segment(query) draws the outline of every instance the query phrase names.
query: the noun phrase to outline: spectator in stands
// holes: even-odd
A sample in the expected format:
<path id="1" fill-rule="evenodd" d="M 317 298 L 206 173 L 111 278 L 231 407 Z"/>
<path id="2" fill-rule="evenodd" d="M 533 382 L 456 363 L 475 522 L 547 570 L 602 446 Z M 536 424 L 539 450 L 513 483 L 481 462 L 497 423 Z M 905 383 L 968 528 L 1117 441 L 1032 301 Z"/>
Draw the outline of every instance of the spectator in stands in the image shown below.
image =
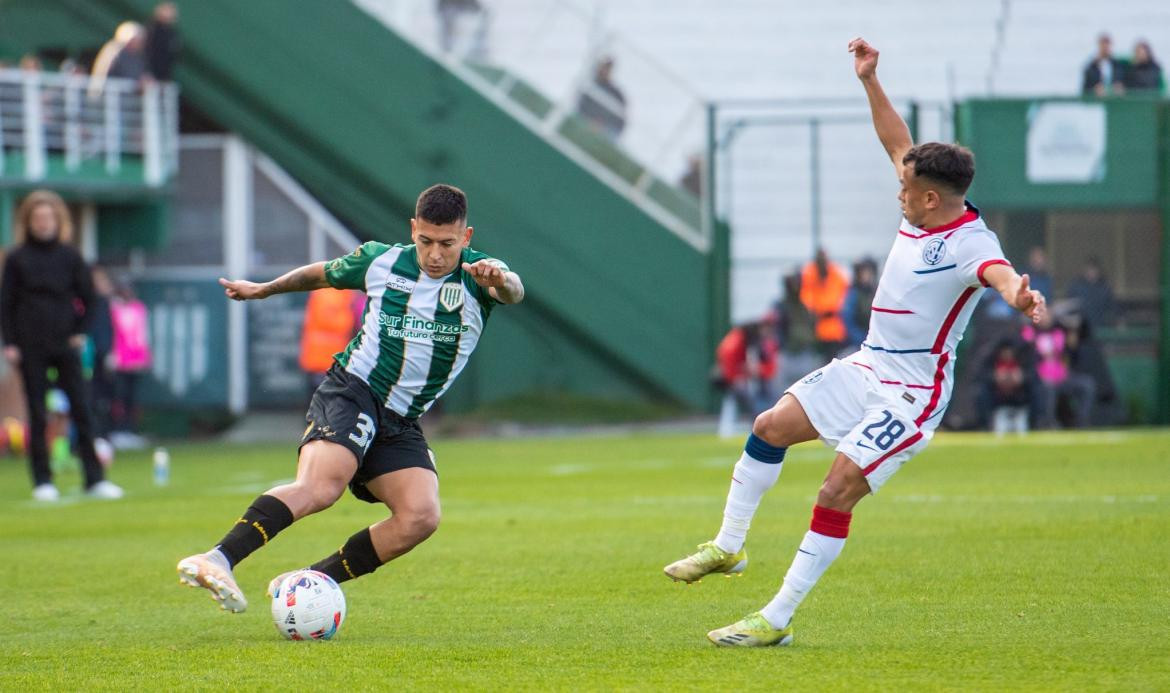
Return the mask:
<path id="1" fill-rule="evenodd" d="M 18 207 L 13 232 L 18 244 L 6 257 L 0 291 L 0 325 L 6 359 L 21 372 L 29 415 L 29 460 L 34 482 L 33 498 L 39 501 L 58 501 L 60 492 L 53 483 L 46 438 L 48 375 L 49 368 L 57 371 L 57 386 L 67 394 L 82 461 L 87 494 L 100 498 L 121 498 L 123 489 L 104 479 L 104 472 L 95 452 L 92 411 L 79 357 L 93 309 L 93 288 L 90 272 L 79 252 L 71 245 L 72 221 L 63 199 L 55 193 L 40 189 L 29 194 Z"/>
<path id="2" fill-rule="evenodd" d="M 1052 281 L 1047 254 L 1044 248 L 1040 246 L 1035 246 L 1030 250 L 1027 270 L 1030 280 L 1030 285 L 1045 296 L 1055 296 L 1052 292 Z"/>
<path id="3" fill-rule="evenodd" d="M 1135 44 L 1132 61 L 1125 74 L 1124 85 L 1130 92 L 1161 93 L 1164 87 L 1162 68 L 1153 57 L 1149 43 L 1142 39 Z"/>
<path id="4" fill-rule="evenodd" d="M 95 422 L 95 435 L 97 439 L 107 439 L 112 429 L 111 414 L 114 390 L 113 377 L 113 353 L 114 331 L 111 314 L 110 304 L 115 292 L 114 285 L 105 269 L 96 265 L 92 271 L 92 276 L 94 291 L 94 300 L 88 335 L 92 352 L 91 386 L 92 406 Z"/>
<path id="5" fill-rule="evenodd" d="M 726 432 L 729 423 L 734 421 L 734 415 L 728 416 L 729 404 L 734 403 L 741 412 L 747 412 L 753 418 L 761 412 L 771 407 L 777 399 L 772 384 L 777 372 L 778 346 L 776 339 L 776 316 L 770 313 L 761 320 L 734 327 L 719 343 L 716 352 L 719 385 L 726 395 L 721 427 Z"/>
<path id="6" fill-rule="evenodd" d="M 1101 33 L 1098 38 L 1098 52 L 1083 70 L 1082 93 L 1087 96 L 1094 95 L 1101 97 L 1109 95 L 1121 95 L 1125 93 L 1125 64 L 1113 57 L 1111 49 L 1111 38 L 1107 33 Z"/>
<path id="7" fill-rule="evenodd" d="M 461 31 L 460 26 L 467 19 L 476 19 L 477 23 L 471 33 L 470 45 L 461 52 L 468 57 L 483 62 L 487 57 L 487 35 L 488 11 L 479 0 L 436 0 L 435 9 L 438 21 L 440 49 L 445 53 L 450 53 L 457 48 Z"/>
<path id="8" fill-rule="evenodd" d="M 1108 425 L 1116 422 L 1117 415 L 1121 413 L 1118 408 L 1117 390 L 1106 359 L 1104 347 L 1098 338 L 1094 326 L 1081 315 L 1074 311 L 1067 315 L 1063 321 L 1069 334 L 1070 369 L 1073 373 L 1080 374 L 1090 379 L 1094 386 L 1095 399 L 1090 406 L 1090 423 L 1094 425 Z"/>
<path id="9" fill-rule="evenodd" d="M 1000 340 L 981 370 L 982 374 L 977 406 L 980 413 L 990 414 L 990 427 L 998 436 L 1010 431 L 1021 433 L 1027 432 L 1030 411 L 1036 401 L 1036 375 L 1030 346 L 1015 337 Z"/>
<path id="10" fill-rule="evenodd" d="M 1067 297 L 1076 301 L 1080 315 L 1093 328 L 1110 326 L 1116 322 L 1118 315 L 1113 293 L 1109 283 L 1104 277 L 1100 261 L 1097 257 L 1090 257 L 1085 263 L 1081 275 L 1071 282 L 1067 290 Z"/>
<path id="11" fill-rule="evenodd" d="M 841 314 L 849 282 L 843 270 L 829 260 L 825 248 L 819 248 L 814 257 L 802 270 L 801 277 L 800 299 L 815 318 L 815 336 L 817 348 L 824 362 L 835 358 L 846 342 L 846 326 Z"/>
<path id="12" fill-rule="evenodd" d="M 110 303 L 111 317 L 114 332 L 113 349 L 114 397 L 111 410 L 113 429 L 111 439 L 116 448 L 142 448 L 145 443 L 138 431 L 139 413 L 137 392 L 142 373 L 151 366 L 152 354 L 149 342 L 149 319 L 147 307 L 136 295 L 128 279 L 122 279 L 117 283 L 116 292 Z"/>
<path id="13" fill-rule="evenodd" d="M 626 100 L 622 91 L 613 81 L 612 76 L 615 63 L 613 57 L 605 56 L 597 62 L 592 80 L 585 85 L 579 97 L 577 106 L 578 114 L 597 132 L 615 143 L 626 125 Z"/>
<path id="14" fill-rule="evenodd" d="M 683 189 L 689 192 L 697 198 L 702 198 L 702 163 L 703 159 L 701 153 L 695 152 L 688 156 L 686 169 L 679 181 L 679 186 Z"/>
<path id="15" fill-rule="evenodd" d="M 33 72 L 38 73 L 43 71 L 43 65 L 41 60 L 36 54 L 29 53 L 22 56 L 19 62 L 19 69 L 26 72 Z"/>
<path id="16" fill-rule="evenodd" d="M 103 45 L 94 62 L 92 70 L 92 79 L 88 94 L 91 99 L 97 99 L 103 92 L 106 80 L 111 77 L 129 79 L 139 82 L 148 77 L 145 49 L 145 30 L 140 24 L 127 20 L 117 27 L 114 37 Z"/>
<path id="17" fill-rule="evenodd" d="M 847 346 L 850 351 L 858 349 L 865 338 L 868 330 L 872 305 L 877 285 L 877 263 L 871 258 L 864 258 L 853 265 L 853 281 L 846 295 L 842 311 L 847 333 Z"/>
<path id="18" fill-rule="evenodd" d="M 177 28 L 178 10 L 174 2 L 162 2 L 154 8 L 152 19 L 145 33 L 145 49 L 146 71 L 155 81 L 166 82 L 172 81 L 174 66 L 177 61 L 181 45 L 181 38 Z"/>
<path id="19" fill-rule="evenodd" d="M 783 294 L 776 307 L 776 332 L 782 353 L 781 370 L 777 384 L 782 388 L 786 388 L 822 363 L 816 353 L 815 322 L 812 314 L 801 300 L 801 274 L 797 271 L 783 277 L 782 284 Z"/>
<path id="20" fill-rule="evenodd" d="M 1072 371 L 1070 367 L 1072 343 L 1070 345 L 1069 330 L 1048 312 L 1037 325 L 1025 324 L 1021 334 L 1024 340 L 1033 346 L 1037 355 L 1036 372 L 1040 388 L 1037 426 L 1041 428 L 1051 428 L 1058 425 L 1058 406 L 1063 398 L 1071 410 L 1073 427 L 1079 428 L 1088 426 L 1096 395 L 1096 388 L 1093 379 L 1085 374 Z"/>

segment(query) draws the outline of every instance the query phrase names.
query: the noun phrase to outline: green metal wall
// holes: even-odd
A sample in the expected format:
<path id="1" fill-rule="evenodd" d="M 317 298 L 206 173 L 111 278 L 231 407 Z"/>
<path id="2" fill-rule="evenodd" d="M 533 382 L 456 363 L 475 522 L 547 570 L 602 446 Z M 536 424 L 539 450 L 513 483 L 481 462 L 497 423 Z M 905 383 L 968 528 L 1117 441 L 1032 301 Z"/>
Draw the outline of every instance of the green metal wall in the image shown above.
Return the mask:
<path id="1" fill-rule="evenodd" d="M 707 253 L 701 254 L 389 30 L 347 2 L 325 0 L 179 1 L 185 49 L 177 75 L 187 99 L 264 150 L 358 231 L 383 240 L 400 242 L 417 193 L 437 180 L 457 184 L 469 193 L 475 247 L 506 259 L 524 278 L 529 292 L 526 304 L 498 311 L 469 373 L 451 393 L 452 405 L 471 404 L 524 391 L 555 389 L 642 398 L 665 398 L 700 407 L 711 403 L 706 376 L 725 311 L 725 269 Z M 57 0 L 44 15 L 45 0 L 0 0 L 0 12 L 24 14 L 23 24 L 58 24 L 38 34 L 52 36 L 58 46 L 101 41 L 122 18 L 146 18 L 155 0 Z"/>

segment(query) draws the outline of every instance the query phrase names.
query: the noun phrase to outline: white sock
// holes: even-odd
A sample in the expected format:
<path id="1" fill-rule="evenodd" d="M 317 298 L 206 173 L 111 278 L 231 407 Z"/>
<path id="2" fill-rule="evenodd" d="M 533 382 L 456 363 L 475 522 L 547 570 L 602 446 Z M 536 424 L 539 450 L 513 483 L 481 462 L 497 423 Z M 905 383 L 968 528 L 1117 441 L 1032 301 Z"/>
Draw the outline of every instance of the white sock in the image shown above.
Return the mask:
<path id="1" fill-rule="evenodd" d="M 232 571 L 232 567 L 231 563 L 223 552 L 217 546 L 205 554 L 208 559 L 220 566 L 230 573 Z"/>
<path id="2" fill-rule="evenodd" d="M 753 458 L 745 451 L 735 465 L 725 507 L 722 525 L 714 541 L 719 548 L 730 553 L 736 553 L 743 547 L 751 521 L 765 492 L 775 484 L 781 472 L 782 462 L 766 463 Z"/>
<path id="3" fill-rule="evenodd" d="M 778 593 L 761 611 L 766 620 L 776 628 L 782 628 L 787 626 L 797 608 L 825 571 L 842 551 L 846 538 L 831 537 L 809 530 L 806 534 L 786 575 L 782 586 Z"/>

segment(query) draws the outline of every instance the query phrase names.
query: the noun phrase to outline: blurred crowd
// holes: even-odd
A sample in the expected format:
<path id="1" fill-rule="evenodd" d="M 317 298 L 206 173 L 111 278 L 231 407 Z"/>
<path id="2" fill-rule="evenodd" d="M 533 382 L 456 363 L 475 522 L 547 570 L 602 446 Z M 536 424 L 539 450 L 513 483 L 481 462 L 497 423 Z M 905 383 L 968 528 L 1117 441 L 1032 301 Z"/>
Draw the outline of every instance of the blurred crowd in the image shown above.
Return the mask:
<path id="1" fill-rule="evenodd" d="M 1033 286 L 1050 298 L 1050 314 L 1038 325 L 1029 324 L 996 293 L 988 290 L 976 311 L 968 348 L 969 372 L 960 381 L 955 400 L 968 399 L 974 413 L 949 422 L 959 427 L 1021 433 L 1031 429 L 1075 428 L 1116 423 L 1120 405 L 1100 340 L 1100 331 L 1116 325 L 1121 315 L 1100 260 L 1089 257 L 1078 276 L 1059 289 L 1054 285 L 1046 252 L 1038 246 L 1030 251 L 1027 271 Z M 764 316 L 733 327 L 717 346 L 713 383 L 724 395 L 720 426 L 722 433 L 733 433 L 738 419 L 752 417 L 773 405 L 786 387 L 829 360 L 858 350 L 866 335 L 880 268 L 871 257 L 856 261 L 848 273 L 821 248 L 807 264 L 781 278 L 781 297 Z"/>
<path id="2" fill-rule="evenodd" d="M 125 21 L 118 26 L 113 36 L 96 51 L 83 51 L 76 55 L 59 54 L 54 51 L 46 51 L 44 55 L 28 54 L 22 57 L 16 67 L 22 71 L 39 72 L 44 70 L 46 62 L 52 62 L 60 73 L 91 76 L 94 80 L 89 95 L 92 99 L 101 94 L 106 79 L 117 78 L 133 80 L 141 85 L 151 82 L 167 82 L 172 81 L 181 46 L 181 39 L 177 28 L 178 18 L 177 6 L 172 2 L 162 2 L 154 8 L 151 21 L 145 26 L 135 21 Z M 0 69 L 11 68 L 10 64 L 0 61 Z"/>
<path id="3" fill-rule="evenodd" d="M 151 20 L 147 26 L 133 21 L 122 22 L 116 29 L 114 35 L 95 52 L 83 51 L 76 55 L 64 55 L 48 50 L 45 55 L 27 54 L 20 59 L 17 68 L 25 71 L 38 72 L 44 70 L 46 60 L 51 60 L 60 73 L 92 76 L 96 81 L 96 91 L 91 92 L 91 96 L 100 93 L 102 83 L 109 78 L 121 78 L 133 80 L 140 83 L 172 81 L 181 46 L 181 39 L 177 29 L 178 11 L 174 2 L 162 2 L 154 8 Z M 12 67 L 7 63 L 0 61 L 0 69 Z"/>
<path id="4" fill-rule="evenodd" d="M 112 78 L 134 82 L 135 91 L 141 92 L 147 85 L 172 81 L 181 43 L 177 27 L 178 13 L 174 2 L 164 2 L 154 8 L 152 18 L 147 27 L 132 21 L 121 22 L 112 37 L 100 47 L 71 53 L 59 49 L 49 48 L 22 56 L 15 69 L 0 59 L 0 123 L 3 127 L 2 138 L 6 149 L 20 148 L 29 141 L 23 130 L 26 93 L 22 82 L 27 74 L 54 71 L 60 75 L 90 78 L 80 102 L 70 107 L 61 82 L 42 82 L 39 101 L 39 118 L 44 127 L 44 147 L 52 152 L 66 148 L 66 123 L 72 118 L 80 127 L 80 145 L 85 154 L 95 154 L 105 145 L 104 115 L 107 104 L 102 102 Z M 125 137 L 140 138 L 127 127 Z M 132 104 L 122 103 L 122 109 L 134 108 Z M 70 116 L 70 108 L 78 109 Z"/>
<path id="5" fill-rule="evenodd" d="M 1131 56 L 1127 58 L 1114 57 L 1112 47 L 1112 40 L 1109 34 L 1103 33 L 1098 36 L 1096 53 L 1084 67 L 1082 75 L 1082 93 L 1087 96 L 1115 96 L 1149 94 L 1160 95 L 1164 90 L 1165 84 L 1162 68 L 1155 58 L 1149 42 L 1142 40 L 1137 41 L 1132 50 Z"/>

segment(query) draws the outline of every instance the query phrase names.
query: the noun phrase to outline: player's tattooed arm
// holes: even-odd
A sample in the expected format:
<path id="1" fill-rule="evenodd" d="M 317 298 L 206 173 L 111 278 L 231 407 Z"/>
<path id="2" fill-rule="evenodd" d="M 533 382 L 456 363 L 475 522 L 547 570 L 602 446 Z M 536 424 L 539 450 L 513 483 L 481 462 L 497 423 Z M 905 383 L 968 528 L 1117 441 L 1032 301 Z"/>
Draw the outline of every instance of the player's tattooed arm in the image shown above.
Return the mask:
<path id="1" fill-rule="evenodd" d="M 914 144 L 908 127 L 900 115 L 888 99 L 876 75 L 879 52 L 861 38 L 855 38 L 848 44 L 848 50 L 854 54 L 855 62 L 855 71 L 865 90 L 870 107 L 874 127 L 900 178 L 903 168 L 903 159 L 906 153 Z"/>
<path id="2" fill-rule="evenodd" d="M 525 293 L 523 285 L 518 274 L 505 270 L 491 261 L 482 260 L 473 264 L 463 263 L 462 268 L 471 275 L 474 281 L 480 286 L 487 288 L 491 296 L 501 303 L 508 304 L 515 304 L 523 300 Z"/>
<path id="3" fill-rule="evenodd" d="M 262 299 L 276 294 L 301 291 L 307 291 L 329 287 L 324 270 L 325 262 L 318 262 L 295 269 L 269 282 L 257 283 L 244 280 L 228 280 L 220 277 L 219 282 L 225 289 L 225 295 L 231 299 L 240 301 L 254 299 Z"/>
<path id="4" fill-rule="evenodd" d="M 1039 291 L 1030 288 L 1029 278 L 1027 274 L 1019 275 L 1008 265 L 998 264 L 987 267 L 983 274 L 983 279 L 993 288 L 998 291 L 1008 304 L 1031 319 L 1033 323 L 1039 323 L 1047 312 L 1046 299 Z"/>

